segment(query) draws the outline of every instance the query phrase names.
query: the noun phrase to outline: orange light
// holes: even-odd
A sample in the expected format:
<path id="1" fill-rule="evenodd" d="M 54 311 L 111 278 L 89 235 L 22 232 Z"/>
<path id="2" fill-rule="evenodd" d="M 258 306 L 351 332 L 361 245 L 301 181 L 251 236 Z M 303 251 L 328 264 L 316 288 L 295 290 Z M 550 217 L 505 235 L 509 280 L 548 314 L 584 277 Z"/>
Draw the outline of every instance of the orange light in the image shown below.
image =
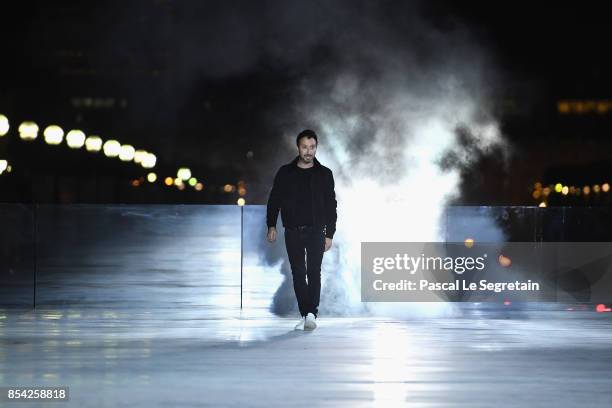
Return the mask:
<path id="1" fill-rule="evenodd" d="M 136 179 L 137 180 L 133 180 L 131 183 L 131 184 L 133 187 L 137 187 L 140 186 L 140 181 Z"/>
<path id="2" fill-rule="evenodd" d="M 610 185 L 608 183 L 604 183 L 603 185 L 602 183 L 602 191 L 608 193 L 610 189 Z"/>
<path id="3" fill-rule="evenodd" d="M 566 101 L 559 101 L 558 104 L 558 112 L 562 114 L 566 114 L 569 113 L 570 109 L 570 106 L 568 102 Z"/>
<path id="4" fill-rule="evenodd" d="M 507 267 L 511 266 L 511 262 L 512 263 L 510 258 L 505 256 L 502 254 L 500 254 L 498 258 L 498 260 L 499 264 L 503 267 Z"/>
<path id="5" fill-rule="evenodd" d="M 174 181 L 172 177 L 166 177 L 164 180 L 164 184 L 167 186 L 172 186 L 174 183 Z"/>

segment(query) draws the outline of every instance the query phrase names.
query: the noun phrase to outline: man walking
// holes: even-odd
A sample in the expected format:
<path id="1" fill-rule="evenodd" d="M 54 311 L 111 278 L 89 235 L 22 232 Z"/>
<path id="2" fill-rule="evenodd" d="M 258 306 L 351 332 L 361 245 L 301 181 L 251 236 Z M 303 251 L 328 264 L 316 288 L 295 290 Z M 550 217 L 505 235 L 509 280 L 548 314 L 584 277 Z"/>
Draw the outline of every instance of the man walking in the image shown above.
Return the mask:
<path id="1" fill-rule="evenodd" d="M 295 329 L 302 330 L 311 330 L 316 329 L 321 285 L 321 266 L 324 252 L 330 249 L 336 228 L 337 212 L 337 204 L 335 196 L 333 175 L 330 169 L 322 165 L 315 157 L 319 139 L 314 131 L 308 129 L 299 133 L 296 140 L 298 155 L 293 161 L 281 167 L 276 174 L 267 205 L 267 240 L 274 243 L 277 234 L 276 227 L 279 209 L 285 232 L 285 242 L 292 273 L 293 283 L 301 318 Z"/>

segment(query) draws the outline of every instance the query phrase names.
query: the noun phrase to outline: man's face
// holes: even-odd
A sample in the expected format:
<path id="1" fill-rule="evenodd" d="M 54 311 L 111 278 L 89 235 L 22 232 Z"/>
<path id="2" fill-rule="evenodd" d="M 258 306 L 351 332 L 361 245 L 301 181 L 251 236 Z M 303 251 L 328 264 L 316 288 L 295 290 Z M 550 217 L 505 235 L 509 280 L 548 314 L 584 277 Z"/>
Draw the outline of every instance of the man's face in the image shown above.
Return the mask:
<path id="1" fill-rule="evenodd" d="M 314 138 L 303 137 L 299 141 L 298 149 L 299 151 L 299 155 L 302 161 L 306 163 L 312 163 L 314 159 L 316 153 L 317 147 L 317 143 Z"/>

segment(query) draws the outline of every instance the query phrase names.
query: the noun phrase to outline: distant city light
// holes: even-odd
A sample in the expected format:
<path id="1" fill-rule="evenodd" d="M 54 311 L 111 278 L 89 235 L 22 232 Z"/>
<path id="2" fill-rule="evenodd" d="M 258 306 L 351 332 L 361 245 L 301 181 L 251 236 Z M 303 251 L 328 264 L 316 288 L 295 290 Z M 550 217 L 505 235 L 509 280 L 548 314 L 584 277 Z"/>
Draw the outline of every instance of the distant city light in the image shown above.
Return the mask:
<path id="1" fill-rule="evenodd" d="M 157 179 L 157 177 L 156 173 L 152 172 L 151 172 L 147 174 L 147 179 L 150 183 L 154 183 Z"/>
<path id="2" fill-rule="evenodd" d="M 85 143 L 86 136 L 85 135 L 83 131 L 76 129 L 78 130 L 72 130 L 67 133 L 66 137 L 66 141 L 69 147 L 73 149 L 78 149 L 82 147 Z"/>
<path id="3" fill-rule="evenodd" d="M 594 193 L 599 193 L 600 191 L 600 186 L 596 184 L 597 185 L 594 185 L 592 189 Z"/>
<path id="4" fill-rule="evenodd" d="M 568 186 L 563 186 L 562 191 L 561 189 L 561 193 L 564 195 L 567 195 L 569 191 L 569 190 Z"/>
<path id="5" fill-rule="evenodd" d="M 468 248 L 472 248 L 474 244 L 474 239 L 472 238 L 466 238 L 464 241 L 464 245 Z"/>
<path id="6" fill-rule="evenodd" d="M 557 183 L 554 188 L 557 193 L 560 193 L 562 191 L 563 185 L 561 183 Z"/>
<path id="7" fill-rule="evenodd" d="M 242 187 L 239 187 L 238 190 L 238 194 L 241 196 L 245 196 L 247 192 L 246 188 Z"/>
<path id="8" fill-rule="evenodd" d="M 178 187 L 179 186 L 184 184 L 182 179 L 177 177 L 178 178 L 174 179 L 174 185 Z"/>
<path id="9" fill-rule="evenodd" d="M 0 115 L 0 137 L 5 136 L 8 132 L 10 128 L 10 126 L 9 121 L 7 117 L 1 114 Z"/>
<path id="10" fill-rule="evenodd" d="M 121 151 L 121 145 L 118 141 L 114 140 L 109 140 L 104 143 L 103 147 L 104 153 L 107 157 L 118 157 Z"/>
<path id="11" fill-rule="evenodd" d="M 0 174 L 1 174 L 7 169 L 8 165 L 8 161 L 3 159 L 4 160 L 0 160 Z"/>
<path id="12" fill-rule="evenodd" d="M 121 161 L 128 162 L 133 160 L 135 154 L 135 150 L 133 146 L 132 146 L 128 144 L 121 146 L 119 157 Z"/>
<path id="13" fill-rule="evenodd" d="M 140 150 L 136 150 L 134 156 L 134 162 L 138 164 L 141 164 L 143 160 L 146 156 L 149 153 L 145 150 L 138 149 Z"/>
<path id="14" fill-rule="evenodd" d="M 194 186 L 197 184 L 197 179 L 193 177 L 192 177 L 188 180 L 188 184 L 193 187 Z"/>
<path id="15" fill-rule="evenodd" d="M 131 184 L 133 187 L 137 187 L 140 186 L 140 181 L 137 179 L 136 179 L 132 181 Z"/>
<path id="16" fill-rule="evenodd" d="M 202 183 L 200 182 L 199 182 L 194 186 L 196 187 L 194 187 L 196 191 L 202 191 L 204 187 Z"/>
<path id="17" fill-rule="evenodd" d="M 541 182 L 536 182 L 534 185 L 534 189 L 538 190 L 542 188 L 542 186 Z"/>
<path id="18" fill-rule="evenodd" d="M 19 134 L 21 139 L 25 141 L 31 141 L 37 139 L 39 129 L 38 125 L 34 122 L 28 121 L 24 121 L 26 122 L 21 123 L 18 129 Z"/>
<path id="19" fill-rule="evenodd" d="M 549 195 L 551 190 L 549 187 L 546 187 L 542 189 L 542 193 L 545 197 Z"/>
<path id="20" fill-rule="evenodd" d="M 185 181 L 189 180 L 190 179 L 192 174 L 190 169 L 185 167 L 181 167 L 183 168 L 179 168 L 177 172 L 177 177 Z"/>
<path id="21" fill-rule="evenodd" d="M 143 159 L 141 163 L 142 167 L 147 169 L 155 167 L 156 163 L 156 156 L 152 153 L 147 153 L 145 157 Z"/>
<path id="22" fill-rule="evenodd" d="M 537 198 L 538 200 L 541 194 L 541 191 L 539 190 L 534 190 L 532 194 L 532 197 L 537 200 Z"/>
<path id="23" fill-rule="evenodd" d="M 246 202 L 244 198 L 240 198 L 237 200 L 237 204 L 240 206 L 244 206 Z"/>
<path id="24" fill-rule="evenodd" d="M 610 189 L 610 185 L 608 183 L 604 183 L 603 185 L 602 183 L 602 191 L 608 193 Z"/>
<path id="25" fill-rule="evenodd" d="M 546 208 L 547 206 L 546 202 L 541 202 L 539 205 L 540 208 Z"/>
<path id="26" fill-rule="evenodd" d="M 172 186 L 174 183 L 174 181 L 172 177 L 166 177 L 164 180 L 164 184 L 167 186 Z"/>
<path id="27" fill-rule="evenodd" d="M 43 133 L 45 142 L 50 145 L 59 145 L 63 141 L 64 133 L 63 129 L 56 125 L 51 125 L 46 127 Z"/>
<path id="28" fill-rule="evenodd" d="M 98 136 L 93 135 L 88 137 L 87 138 L 85 142 L 86 150 L 90 152 L 99 152 L 102 148 L 102 139 Z"/>
<path id="29" fill-rule="evenodd" d="M 183 191 L 185 189 L 185 185 L 186 184 L 182 183 L 178 185 L 177 184 L 177 188 L 181 191 Z"/>
<path id="30" fill-rule="evenodd" d="M 234 191 L 235 189 L 235 187 L 234 186 L 230 184 L 225 184 L 223 190 L 225 191 L 223 192 L 229 193 Z"/>
<path id="31" fill-rule="evenodd" d="M 585 195 L 589 195 L 590 191 L 590 187 L 588 186 L 584 186 L 582 191 L 583 191 L 584 196 Z"/>

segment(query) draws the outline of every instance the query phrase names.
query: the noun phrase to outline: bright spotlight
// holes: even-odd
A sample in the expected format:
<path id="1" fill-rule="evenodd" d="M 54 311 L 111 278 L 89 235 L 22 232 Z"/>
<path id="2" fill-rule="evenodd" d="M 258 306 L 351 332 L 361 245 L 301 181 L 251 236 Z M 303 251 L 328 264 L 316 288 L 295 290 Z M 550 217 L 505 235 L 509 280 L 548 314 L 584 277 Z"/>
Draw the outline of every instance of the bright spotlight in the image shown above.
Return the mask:
<path id="1" fill-rule="evenodd" d="M 69 147 L 73 149 L 78 149 L 82 147 L 85 143 L 86 136 L 85 135 L 81 130 L 70 130 L 66 136 L 66 141 Z"/>
<path id="2" fill-rule="evenodd" d="M 25 141 L 32 141 L 37 138 L 39 129 L 38 125 L 34 122 L 28 121 L 24 121 L 26 122 L 21 123 L 18 129 L 19 134 L 21 139 Z"/>
<path id="3" fill-rule="evenodd" d="M 7 117 L 1 114 L 0 115 L 0 137 L 5 136 L 8 132 L 10 128 L 10 125 Z"/>
<path id="4" fill-rule="evenodd" d="M 63 129 L 56 125 L 51 125 L 46 127 L 43 133 L 44 137 L 46 143 L 50 145 L 59 145 L 63 141 L 64 133 Z"/>
<path id="5" fill-rule="evenodd" d="M 88 137 L 87 138 L 85 142 L 86 150 L 90 152 L 99 152 L 102 148 L 102 139 L 98 136 L 93 135 Z"/>
<path id="6" fill-rule="evenodd" d="M 147 174 L 147 179 L 150 183 L 154 183 L 157 179 L 157 177 L 156 173 L 152 172 L 151 172 Z"/>
<path id="7" fill-rule="evenodd" d="M 177 177 L 185 181 L 189 180 L 191 177 L 191 171 L 189 168 L 181 167 L 177 172 Z"/>
<path id="8" fill-rule="evenodd" d="M 142 167 L 147 169 L 155 167 L 156 161 L 156 157 L 155 155 L 151 153 L 147 153 L 147 154 L 143 159 L 141 163 Z"/>
<path id="9" fill-rule="evenodd" d="M 133 146 L 127 144 L 121 146 L 119 157 L 121 161 L 127 162 L 133 160 L 135 154 L 135 150 Z"/>
<path id="10" fill-rule="evenodd" d="M 237 204 L 240 206 L 244 206 L 245 204 L 246 203 L 244 198 L 240 198 L 237 200 Z"/>
<path id="11" fill-rule="evenodd" d="M 104 143 L 103 147 L 104 153 L 107 157 L 118 157 L 121 151 L 121 145 L 118 141 L 114 140 L 109 140 Z"/>

